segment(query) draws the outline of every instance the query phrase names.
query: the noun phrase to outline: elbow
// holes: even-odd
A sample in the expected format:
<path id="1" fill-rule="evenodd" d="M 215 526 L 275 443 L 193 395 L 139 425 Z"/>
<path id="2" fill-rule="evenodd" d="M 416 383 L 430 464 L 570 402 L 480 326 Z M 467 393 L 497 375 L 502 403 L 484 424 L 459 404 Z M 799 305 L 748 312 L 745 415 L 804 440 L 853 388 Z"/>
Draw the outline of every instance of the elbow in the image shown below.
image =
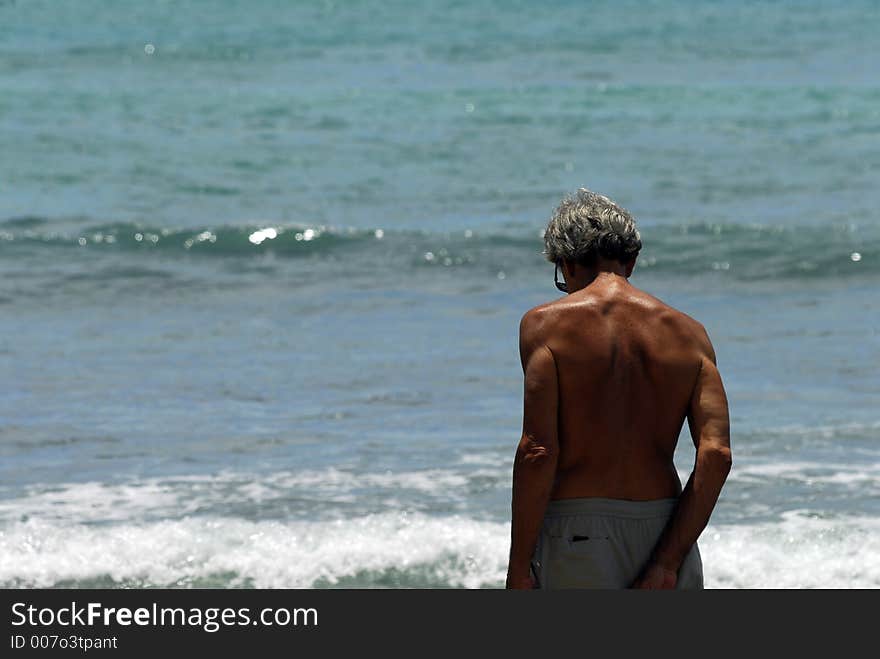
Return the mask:
<path id="1" fill-rule="evenodd" d="M 708 466 L 715 472 L 726 478 L 732 467 L 732 453 L 729 446 L 716 446 L 703 451 L 703 457 L 704 463 Z"/>
<path id="2" fill-rule="evenodd" d="M 550 444 L 540 442 L 529 436 L 523 436 L 517 451 L 516 462 L 521 465 L 542 466 L 555 463 L 557 456 L 557 451 L 555 447 Z"/>

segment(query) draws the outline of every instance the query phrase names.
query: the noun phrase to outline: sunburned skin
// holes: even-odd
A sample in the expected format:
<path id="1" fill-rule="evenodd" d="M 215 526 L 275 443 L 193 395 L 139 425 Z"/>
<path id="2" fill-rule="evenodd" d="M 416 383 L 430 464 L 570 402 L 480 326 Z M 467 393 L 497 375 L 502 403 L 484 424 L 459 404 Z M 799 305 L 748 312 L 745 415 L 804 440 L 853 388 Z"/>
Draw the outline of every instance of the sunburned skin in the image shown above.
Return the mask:
<path id="1" fill-rule="evenodd" d="M 562 269 L 569 295 L 531 309 L 523 317 L 520 327 L 520 352 L 524 376 L 523 431 L 514 463 L 512 539 L 507 585 L 512 588 L 535 587 L 528 570 L 548 501 L 594 497 L 635 501 L 677 498 L 676 508 L 634 586 L 648 588 L 675 588 L 677 570 L 707 523 L 731 465 L 727 400 L 711 342 L 702 324 L 632 285 L 628 280 L 635 266 L 635 257 L 626 263 L 599 257 L 592 265 L 565 262 Z M 697 451 L 693 472 L 683 489 L 673 462 L 677 439 L 686 419 Z"/>
<path id="2" fill-rule="evenodd" d="M 705 331 L 699 323 L 630 284 L 624 276 L 604 272 L 585 288 L 528 312 L 535 332 L 542 334 L 555 362 L 558 381 L 558 462 L 551 499 L 594 496 L 638 500 L 677 497 L 682 487 L 672 459 L 702 363 L 713 356 Z"/>

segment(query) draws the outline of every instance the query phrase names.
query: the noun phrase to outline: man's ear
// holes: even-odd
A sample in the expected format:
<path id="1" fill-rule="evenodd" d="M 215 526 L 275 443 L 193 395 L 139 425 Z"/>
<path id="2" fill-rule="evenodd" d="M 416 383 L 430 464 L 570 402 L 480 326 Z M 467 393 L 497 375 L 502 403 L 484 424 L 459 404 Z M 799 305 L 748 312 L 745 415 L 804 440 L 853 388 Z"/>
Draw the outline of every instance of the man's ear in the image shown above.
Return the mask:
<path id="1" fill-rule="evenodd" d="M 575 279 L 577 265 L 575 261 L 570 261 L 564 258 L 563 263 L 563 268 L 566 276 L 569 281 L 571 281 Z"/>
<path id="2" fill-rule="evenodd" d="M 635 265 L 638 255 L 635 255 L 629 262 L 625 264 L 625 275 L 628 279 L 630 277 L 634 269 Z"/>

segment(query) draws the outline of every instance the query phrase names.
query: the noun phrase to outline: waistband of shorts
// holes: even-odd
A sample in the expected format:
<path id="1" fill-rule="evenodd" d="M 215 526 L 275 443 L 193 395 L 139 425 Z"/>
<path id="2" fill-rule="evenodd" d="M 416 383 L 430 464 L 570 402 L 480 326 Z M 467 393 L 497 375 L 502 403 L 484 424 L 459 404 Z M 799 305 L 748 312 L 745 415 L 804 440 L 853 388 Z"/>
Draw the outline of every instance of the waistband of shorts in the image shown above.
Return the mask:
<path id="1" fill-rule="evenodd" d="M 678 501 L 677 497 L 649 500 L 632 500 L 596 497 L 584 497 L 553 500 L 549 501 L 545 514 L 546 517 L 559 517 L 575 515 L 601 515 L 639 519 L 647 519 L 661 517 L 667 517 L 671 515 Z"/>

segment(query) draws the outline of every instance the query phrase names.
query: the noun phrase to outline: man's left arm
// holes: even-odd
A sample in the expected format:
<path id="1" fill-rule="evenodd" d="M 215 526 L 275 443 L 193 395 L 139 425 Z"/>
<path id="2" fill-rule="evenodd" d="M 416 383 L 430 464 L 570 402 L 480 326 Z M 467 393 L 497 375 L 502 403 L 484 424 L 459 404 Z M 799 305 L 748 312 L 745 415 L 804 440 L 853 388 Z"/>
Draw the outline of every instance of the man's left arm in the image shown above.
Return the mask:
<path id="1" fill-rule="evenodd" d="M 520 351 L 524 374 L 524 399 L 523 430 L 514 461 L 513 478 L 511 545 L 506 588 L 530 588 L 535 587 L 528 571 L 554 482 L 559 451 L 557 423 L 558 399 L 557 369 L 553 353 L 542 339 L 542 324 L 538 314 L 532 310 L 524 316 L 520 326 Z"/>

